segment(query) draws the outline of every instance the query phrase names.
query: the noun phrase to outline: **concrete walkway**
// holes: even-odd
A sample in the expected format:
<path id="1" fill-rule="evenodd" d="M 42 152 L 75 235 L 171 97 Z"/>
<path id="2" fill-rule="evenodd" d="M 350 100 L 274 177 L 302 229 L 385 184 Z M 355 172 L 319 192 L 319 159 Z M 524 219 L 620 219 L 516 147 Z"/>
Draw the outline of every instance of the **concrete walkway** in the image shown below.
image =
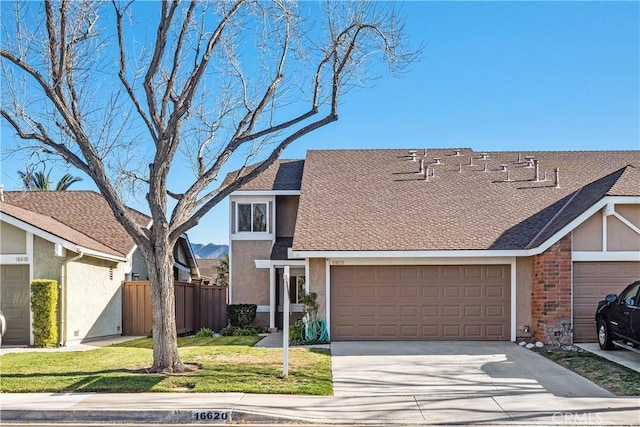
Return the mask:
<path id="1" fill-rule="evenodd" d="M 640 354 L 626 349 L 616 349 L 608 351 L 601 350 L 597 343 L 583 343 L 579 344 L 574 344 L 578 347 L 604 358 L 636 371 L 640 373 Z"/>
<path id="2" fill-rule="evenodd" d="M 114 336 L 107 338 L 103 338 L 96 340 L 88 341 L 81 343 L 73 343 L 63 347 L 47 348 L 40 348 L 24 346 L 18 346 L 0 347 L 0 356 L 5 354 L 14 353 L 39 352 L 60 352 L 83 351 L 91 350 L 102 347 L 106 347 L 115 344 L 133 340 L 144 337 L 140 336 Z"/>

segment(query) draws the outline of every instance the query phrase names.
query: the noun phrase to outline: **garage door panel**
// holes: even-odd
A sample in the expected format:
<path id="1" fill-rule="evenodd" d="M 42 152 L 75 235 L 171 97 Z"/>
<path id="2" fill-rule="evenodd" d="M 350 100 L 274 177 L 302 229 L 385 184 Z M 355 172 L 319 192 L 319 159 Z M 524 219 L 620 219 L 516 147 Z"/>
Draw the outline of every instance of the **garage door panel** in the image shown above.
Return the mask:
<path id="1" fill-rule="evenodd" d="M 624 289 L 626 285 L 640 278 L 640 262 L 575 262 L 573 266 L 573 318 L 574 342 L 596 342 L 596 336 L 594 318 L 598 302 L 608 294 L 618 294 Z"/>
<path id="2" fill-rule="evenodd" d="M 332 295 L 331 306 L 331 324 L 332 340 L 397 340 L 428 339 L 510 340 L 510 266 L 499 266 L 400 266 L 340 266 L 331 268 Z M 373 277 L 373 279 L 362 280 L 362 277 Z M 352 291 L 343 292 L 344 288 Z M 490 274 L 493 278 L 487 279 Z"/>
<path id="3" fill-rule="evenodd" d="M 433 286 L 423 286 L 422 289 L 422 297 L 425 298 L 438 298 L 439 296 L 439 290 L 441 289 Z"/>
<path id="4" fill-rule="evenodd" d="M 464 317 L 468 318 L 479 317 L 477 318 L 482 317 L 482 307 L 479 305 L 465 305 L 464 308 Z"/>

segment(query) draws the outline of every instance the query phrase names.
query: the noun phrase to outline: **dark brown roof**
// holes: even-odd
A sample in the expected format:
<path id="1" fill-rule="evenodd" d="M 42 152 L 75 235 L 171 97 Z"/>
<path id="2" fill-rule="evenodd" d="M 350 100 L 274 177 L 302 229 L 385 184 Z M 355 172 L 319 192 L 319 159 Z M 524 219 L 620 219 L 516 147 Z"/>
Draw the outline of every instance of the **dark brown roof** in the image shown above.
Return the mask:
<path id="1" fill-rule="evenodd" d="M 134 242 L 122 226 L 118 223 L 106 201 L 100 194 L 92 191 L 57 191 L 47 192 L 12 191 L 3 193 L 5 200 L 2 204 L 2 211 L 18 219 L 73 243 L 87 248 L 114 255 L 125 256 L 135 247 Z M 130 210 L 140 225 L 145 227 L 149 225 L 151 218 L 135 210 Z"/>
<path id="2" fill-rule="evenodd" d="M 275 190 L 300 190 L 302 179 L 304 164 L 304 160 L 280 159 L 269 166 L 266 170 L 251 181 L 240 188 L 241 191 L 254 190 L 264 190 L 268 191 Z M 228 184 L 237 177 L 238 171 L 235 171 L 228 174 L 224 181 L 223 186 Z M 258 165 L 252 165 L 247 167 L 243 175 L 250 171 Z"/>
<path id="3" fill-rule="evenodd" d="M 489 152 L 485 161 L 480 154 L 464 148 L 457 157 L 452 149 L 417 150 L 417 161 L 411 161 L 407 150 L 333 150 L 309 151 L 306 158 L 293 245 L 293 250 L 377 251 L 523 249 L 533 247 L 541 243 L 606 195 L 639 196 L 639 182 L 640 151 L 528 152 Z M 533 181 L 534 168 L 526 166 L 525 156 L 532 156 L 539 161 L 540 181 Z M 436 174 L 425 181 L 418 171 L 421 157 Z M 560 188 L 554 188 L 554 168 L 559 168 Z M 507 164 L 511 181 L 505 181 L 506 174 L 500 167 Z M 435 158 L 441 158 L 441 165 L 434 165 Z"/>

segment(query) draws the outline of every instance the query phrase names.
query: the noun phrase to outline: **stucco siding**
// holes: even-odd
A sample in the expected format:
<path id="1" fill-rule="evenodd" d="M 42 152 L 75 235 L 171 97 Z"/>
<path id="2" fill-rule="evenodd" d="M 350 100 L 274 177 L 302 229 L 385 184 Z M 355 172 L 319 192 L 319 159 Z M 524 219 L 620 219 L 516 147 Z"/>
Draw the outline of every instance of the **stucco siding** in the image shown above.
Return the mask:
<path id="1" fill-rule="evenodd" d="M 532 257 L 522 257 L 516 259 L 516 336 L 521 336 L 525 337 L 530 335 L 530 332 L 525 332 L 524 329 L 525 326 L 531 327 L 531 319 L 532 265 Z"/>
<path id="2" fill-rule="evenodd" d="M 26 232 L 5 222 L 0 222 L 0 254 L 26 254 Z"/>
<path id="3" fill-rule="evenodd" d="M 240 303 L 252 303 L 260 305 L 264 305 L 269 304 L 269 269 L 259 269 L 255 267 L 255 259 L 269 259 L 273 242 L 270 240 L 231 240 L 231 279 L 232 283 L 231 296 L 231 303 L 235 304 Z"/>
<path id="4" fill-rule="evenodd" d="M 317 300 L 319 307 L 317 316 L 326 319 L 326 309 L 327 305 L 326 300 L 326 266 L 324 258 L 311 258 L 309 261 L 309 278 L 306 279 L 309 281 L 309 291 L 316 293 L 318 297 Z"/>
<path id="5" fill-rule="evenodd" d="M 573 243 L 573 251 L 602 251 L 603 246 L 602 231 L 602 211 L 598 211 L 574 230 L 573 235 L 574 240 Z"/>
<path id="6" fill-rule="evenodd" d="M 118 335 L 122 334 L 122 302 L 121 285 L 124 278 L 124 270 L 122 262 L 118 264 L 91 258 L 85 257 L 67 264 L 67 297 L 66 310 L 67 314 L 66 331 L 67 343 L 105 336 Z"/>
<path id="7" fill-rule="evenodd" d="M 618 218 L 614 216 L 607 216 L 607 249 L 611 251 L 640 251 L 640 235 L 623 222 Z M 637 227 L 640 227 L 640 206 L 634 205 L 616 205 L 615 209 L 617 213 Z"/>
<path id="8" fill-rule="evenodd" d="M 132 280 L 147 280 L 149 279 L 148 275 L 148 271 L 143 257 L 139 249 L 136 249 L 132 256 Z"/>
<path id="9" fill-rule="evenodd" d="M 61 267 L 66 259 L 78 255 L 67 251 L 67 252 L 65 257 L 58 257 L 54 255 L 54 244 L 37 236 L 34 236 L 33 258 L 33 279 L 52 279 L 57 280 L 60 284 L 61 276 L 60 278 Z"/>

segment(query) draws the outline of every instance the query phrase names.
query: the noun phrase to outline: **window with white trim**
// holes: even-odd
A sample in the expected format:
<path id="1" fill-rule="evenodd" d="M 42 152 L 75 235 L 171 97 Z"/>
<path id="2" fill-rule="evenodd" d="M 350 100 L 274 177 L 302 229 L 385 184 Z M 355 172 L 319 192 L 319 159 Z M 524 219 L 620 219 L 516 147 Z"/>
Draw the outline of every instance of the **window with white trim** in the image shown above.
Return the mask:
<path id="1" fill-rule="evenodd" d="M 267 232 L 268 214 L 267 203 L 262 202 L 260 203 L 237 203 L 237 232 Z"/>
<path id="2" fill-rule="evenodd" d="M 306 284 L 304 275 L 292 275 L 290 278 L 290 302 L 293 304 L 302 304 L 302 298 L 306 291 L 305 284 Z"/>

